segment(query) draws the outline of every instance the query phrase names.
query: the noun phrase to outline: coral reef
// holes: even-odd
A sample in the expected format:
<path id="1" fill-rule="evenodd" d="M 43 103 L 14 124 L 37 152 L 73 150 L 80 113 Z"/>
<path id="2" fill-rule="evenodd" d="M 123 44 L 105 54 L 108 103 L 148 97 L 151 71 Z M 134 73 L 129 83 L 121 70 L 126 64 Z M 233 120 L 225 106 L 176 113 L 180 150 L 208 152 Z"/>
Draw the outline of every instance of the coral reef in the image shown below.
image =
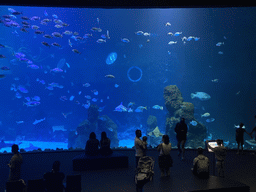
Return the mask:
<path id="1" fill-rule="evenodd" d="M 148 127 L 147 132 L 150 132 L 154 130 L 157 126 L 157 118 L 155 116 L 149 115 L 149 116 L 147 120 L 147 125 Z"/>
<path id="2" fill-rule="evenodd" d="M 168 113 L 166 117 L 166 134 L 170 137 L 174 137 L 176 136 L 174 130 L 176 125 L 180 120 L 182 116 L 183 118 L 184 116 L 186 124 L 190 127 L 189 128 L 187 136 L 187 141 L 186 145 L 193 148 L 196 148 L 200 146 L 204 147 L 204 138 L 206 138 L 207 132 L 206 128 L 203 124 L 198 122 L 194 117 L 194 106 L 193 104 L 188 102 L 184 102 L 184 100 L 182 96 L 180 91 L 176 85 L 170 85 L 164 88 L 164 95 L 165 105 L 168 111 Z M 188 123 L 192 121 L 192 120 L 196 121 L 197 125 L 194 126 Z"/>
<path id="3" fill-rule="evenodd" d="M 77 131 L 77 135 L 72 134 L 69 138 L 70 142 L 69 143 L 69 147 L 78 148 L 85 148 L 85 146 L 91 132 L 95 132 L 96 135 L 98 140 L 100 140 L 102 130 L 103 131 L 107 132 L 107 136 L 111 141 L 111 147 L 118 147 L 119 143 L 119 141 L 117 135 L 117 125 L 106 115 L 99 117 L 98 106 L 96 105 L 91 105 L 88 110 L 88 118 L 79 124 L 76 130 Z"/>

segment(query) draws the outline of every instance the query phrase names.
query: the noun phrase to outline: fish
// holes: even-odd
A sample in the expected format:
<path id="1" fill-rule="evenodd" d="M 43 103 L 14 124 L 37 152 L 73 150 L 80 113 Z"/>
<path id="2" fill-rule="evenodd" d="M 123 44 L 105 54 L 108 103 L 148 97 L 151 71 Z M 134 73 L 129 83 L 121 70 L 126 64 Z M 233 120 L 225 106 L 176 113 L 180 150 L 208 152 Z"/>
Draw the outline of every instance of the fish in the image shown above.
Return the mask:
<path id="1" fill-rule="evenodd" d="M 21 28 L 20 31 L 28 33 L 28 32 L 25 28 Z"/>
<path id="2" fill-rule="evenodd" d="M 144 32 L 146 33 L 143 33 L 144 36 L 150 36 L 150 33 Z"/>
<path id="3" fill-rule="evenodd" d="M 173 33 L 172 32 L 168 32 L 167 35 L 171 35 L 172 37 Z"/>
<path id="4" fill-rule="evenodd" d="M 51 35 L 47 34 L 46 34 L 42 37 L 47 38 L 53 38 Z"/>
<path id="5" fill-rule="evenodd" d="M 45 118 L 38 120 L 34 119 L 36 120 L 33 122 L 34 125 L 39 123 L 45 120 Z"/>
<path id="6" fill-rule="evenodd" d="M 69 38 L 68 43 L 71 48 L 72 46 L 72 44 Z"/>
<path id="7" fill-rule="evenodd" d="M 62 101 L 66 101 L 67 99 L 67 97 L 65 96 L 61 96 L 60 99 Z"/>
<path id="8" fill-rule="evenodd" d="M 192 99 L 197 98 L 203 101 L 208 100 L 212 97 L 208 94 L 204 92 L 194 92 L 196 93 L 191 93 L 191 97 Z"/>
<path id="9" fill-rule="evenodd" d="M 10 68 L 6 66 L 4 66 L 0 68 L 2 70 L 6 70 L 4 71 L 9 70 L 10 70 Z"/>
<path id="10" fill-rule="evenodd" d="M 56 19 L 58 19 L 58 16 L 55 14 L 53 14 L 52 17 Z"/>
<path id="11" fill-rule="evenodd" d="M 130 102 L 128 105 L 128 108 L 131 108 L 135 103 L 134 102 Z"/>
<path id="12" fill-rule="evenodd" d="M 66 64 L 69 69 L 70 67 L 70 66 L 67 62 Z"/>
<path id="13" fill-rule="evenodd" d="M 172 35 L 177 36 L 178 36 L 182 34 L 182 32 L 176 32 Z"/>
<path id="14" fill-rule="evenodd" d="M 177 41 L 170 41 L 168 44 L 170 45 L 175 44 L 177 44 Z"/>
<path id="15" fill-rule="evenodd" d="M 40 27 L 36 25 L 32 25 L 31 28 L 35 30 L 39 29 Z"/>
<path id="16" fill-rule="evenodd" d="M 145 33 L 142 31 L 138 31 L 134 33 L 137 35 L 143 35 Z"/>
<path id="17" fill-rule="evenodd" d="M 31 99 L 35 101 L 40 101 L 40 97 L 39 96 L 35 96 Z"/>
<path id="18" fill-rule="evenodd" d="M 210 115 L 210 113 L 204 113 L 204 114 L 200 116 L 202 117 L 209 117 Z"/>
<path id="19" fill-rule="evenodd" d="M 120 86 L 117 84 L 114 85 L 116 89 L 117 88 Z"/>
<path id="20" fill-rule="evenodd" d="M 17 124 L 21 124 L 25 122 L 23 121 L 16 121 Z"/>
<path id="21" fill-rule="evenodd" d="M 57 47 L 61 47 L 62 46 L 57 43 L 55 42 L 50 45 Z"/>
<path id="22" fill-rule="evenodd" d="M 221 51 L 218 52 L 219 55 L 223 55 L 223 52 Z"/>
<path id="23" fill-rule="evenodd" d="M 193 120 L 190 122 L 191 125 L 196 126 L 197 124 L 197 122 Z"/>
<path id="24" fill-rule="evenodd" d="M 127 112 L 127 108 L 124 106 L 123 105 L 122 101 L 121 104 L 116 107 L 114 111 L 123 112 Z"/>
<path id="25" fill-rule="evenodd" d="M 29 19 L 35 21 L 36 20 L 40 20 L 40 17 L 36 16 L 34 16 Z"/>
<path id="26" fill-rule="evenodd" d="M 219 79 L 215 79 L 211 80 L 212 82 L 217 83 L 219 82 Z"/>
<path id="27" fill-rule="evenodd" d="M 1 74 L 0 75 L 0 79 L 6 78 L 5 77 L 5 75 Z"/>
<path id="28" fill-rule="evenodd" d="M 97 90 L 93 90 L 91 91 L 95 94 L 93 95 L 98 95 L 98 91 Z"/>
<path id="29" fill-rule="evenodd" d="M 28 91 L 24 86 L 20 85 L 19 84 L 18 88 L 20 92 L 24 93 L 28 93 Z"/>
<path id="30" fill-rule="evenodd" d="M 91 85 L 88 83 L 83 84 L 84 87 L 89 87 Z"/>
<path id="31" fill-rule="evenodd" d="M 51 34 L 55 37 L 62 38 L 63 36 L 58 32 L 54 32 Z"/>
<path id="32" fill-rule="evenodd" d="M 94 27 L 90 29 L 92 30 L 90 31 L 98 32 L 102 32 L 102 29 L 95 27 Z"/>
<path id="33" fill-rule="evenodd" d="M 50 45 L 46 42 L 41 42 L 42 44 L 50 48 Z"/>
<path id="34" fill-rule="evenodd" d="M 11 15 L 20 15 L 24 13 L 22 12 L 20 12 L 16 11 L 11 13 L 13 14 Z"/>
<path id="35" fill-rule="evenodd" d="M 91 34 L 86 34 L 82 37 L 84 38 L 88 38 L 94 36 Z M 108 32 L 108 31 L 107 30 L 107 32 Z"/>
<path id="36" fill-rule="evenodd" d="M 66 118 L 68 118 L 66 117 L 74 112 L 69 112 L 67 113 L 62 113 L 62 115 Z"/>
<path id="37" fill-rule="evenodd" d="M 224 45 L 224 42 L 219 42 L 215 45 L 218 46 Z"/>
<path id="38" fill-rule="evenodd" d="M 32 65 L 27 65 L 27 67 L 30 67 L 32 69 L 39 69 L 39 66 L 34 64 L 30 64 Z"/>
<path id="39" fill-rule="evenodd" d="M 53 27 L 60 28 L 62 28 L 64 26 L 62 25 L 57 24 Z"/>
<path id="40" fill-rule="evenodd" d="M 134 111 L 137 112 L 143 112 L 144 109 L 148 110 L 147 109 L 147 105 L 146 107 L 141 106 L 137 107 L 138 108 Z"/>
<path id="41" fill-rule="evenodd" d="M 75 97 L 76 96 L 72 96 L 68 99 L 71 101 L 73 101 L 73 100 Z"/>
<path id="42" fill-rule="evenodd" d="M 200 40 L 200 37 L 194 37 L 195 42 L 196 41 Z"/>
<path id="43" fill-rule="evenodd" d="M 37 30 L 33 33 L 38 34 L 44 34 L 44 31 Z"/>
<path id="44" fill-rule="evenodd" d="M 206 122 L 210 123 L 211 122 L 215 121 L 215 119 L 213 118 L 209 118 L 211 119 L 206 119 Z"/>
<path id="45" fill-rule="evenodd" d="M 6 58 L 4 55 L 0 54 L 0 58 Z"/>
<path id="46" fill-rule="evenodd" d="M 67 30 L 63 32 L 63 34 L 68 35 L 72 35 L 72 32 Z"/>
<path id="47" fill-rule="evenodd" d="M 100 21 L 98 17 L 97 19 L 97 23 L 99 24 L 99 20 Z"/>
<path id="48" fill-rule="evenodd" d="M 8 8 L 8 11 L 12 13 L 15 12 L 17 11 L 12 8 Z"/>
<path id="49" fill-rule="evenodd" d="M 106 44 L 106 40 L 102 39 L 99 39 L 95 42 L 100 43 L 101 43 L 105 42 Z"/>
<path id="50" fill-rule="evenodd" d="M 107 78 L 115 78 L 115 76 L 110 74 L 105 76 Z"/>
<path id="51" fill-rule="evenodd" d="M 80 52 L 76 49 L 72 49 L 73 52 L 79 54 L 81 54 L 81 52 Z"/>
<path id="52" fill-rule="evenodd" d="M 170 26 L 172 25 L 168 22 L 164 25 L 166 26 Z"/>
<path id="53" fill-rule="evenodd" d="M 85 95 L 86 100 L 87 99 L 91 99 L 91 96 L 89 95 Z"/>
<path id="54" fill-rule="evenodd" d="M 24 103 L 26 102 L 23 102 L 23 105 L 27 105 L 27 107 L 31 106 L 29 107 L 37 106 L 41 103 L 38 101 L 27 101 L 29 102 Z"/>
<path id="55" fill-rule="evenodd" d="M 129 108 L 128 111 L 128 113 L 133 112 L 133 109 Z"/>
<path id="56" fill-rule="evenodd" d="M 53 68 L 55 69 L 51 69 L 50 72 L 52 71 L 56 73 L 63 72 L 63 70 L 59 68 Z"/>
<path id="57" fill-rule="evenodd" d="M 130 41 L 130 40 L 126 38 L 122 38 L 121 41 L 127 43 L 131 42 Z"/>
<path id="58" fill-rule="evenodd" d="M 163 106 L 155 105 L 151 108 L 156 109 L 158 109 L 163 110 Z"/>
<path id="59" fill-rule="evenodd" d="M 44 14 L 46 16 L 48 16 L 48 14 L 45 9 Z"/>
<path id="60" fill-rule="evenodd" d="M 0 43 L 0 48 L 5 48 L 5 46 L 1 44 Z"/>
<path id="61" fill-rule="evenodd" d="M 98 99 L 94 98 L 92 98 L 93 103 L 94 102 L 97 102 Z"/>

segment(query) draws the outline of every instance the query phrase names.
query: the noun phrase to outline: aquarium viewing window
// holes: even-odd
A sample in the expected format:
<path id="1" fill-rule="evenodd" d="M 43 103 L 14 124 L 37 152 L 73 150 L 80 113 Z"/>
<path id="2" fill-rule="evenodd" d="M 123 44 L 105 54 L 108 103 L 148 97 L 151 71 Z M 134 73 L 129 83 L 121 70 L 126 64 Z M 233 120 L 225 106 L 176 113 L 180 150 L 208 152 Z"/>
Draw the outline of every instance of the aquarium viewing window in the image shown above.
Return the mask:
<path id="1" fill-rule="evenodd" d="M 186 148 L 196 148 L 205 146 L 205 140 L 222 139 L 226 147 L 237 148 L 235 133 L 238 125 L 242 122 L 246 131 L 251 132 L 255 123 L 255 79 L 256 71 L 255 40 L 256 25 L 255 7 L 197 8 L 176 8 L 124 9 L 43 7 L 17 6 L 0 6 L 1 15 L 0 22 L 0 85 L 1 89 L 0 100 L 1 105 L 0 118 L 0 152 L 11 151 L 10 146 L 14 143 L 26 151 L 62 148 L 67 149 L 84 148 L 91 132 L 95 132 L 99 141 L 101 137 L 101 132 L 105 131 L 110 140 L 112 148 L 130 148 L 134 147 L 135 131 L 140 128 L 143 136 L 147 136 L 148 147 L 155 147 L 162 142 L 162 136 L 168 134 L 173 147 L 177 145 L 175 129 L 176 125 L 183 116 L 188 127 Z M 253 149 L 256 144 L 253 131 L 252 138 L 245 134 L 245 149 Z"/>

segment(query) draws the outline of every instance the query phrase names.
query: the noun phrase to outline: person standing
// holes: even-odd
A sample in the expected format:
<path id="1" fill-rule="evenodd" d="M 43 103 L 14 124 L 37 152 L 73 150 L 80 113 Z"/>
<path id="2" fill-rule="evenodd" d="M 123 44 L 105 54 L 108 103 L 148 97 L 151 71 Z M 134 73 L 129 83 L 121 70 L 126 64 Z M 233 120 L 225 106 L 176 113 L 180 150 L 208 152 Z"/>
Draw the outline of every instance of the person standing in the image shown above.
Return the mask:
<path id="1" fill-rule="evenodd" d="M 208 139 L 206 142 L 209 148 L 215 153 L 215 157 L 217 161 L 216 162 L 216 166 L 218 170 L 218 173 L 219 177 L 223 177 L 224 179 L 224 163 L 227 153 L 227 149 L 222 144 L 222 140 L 218 139 L 217 140 L 217 147 L 214 148 L 212 147 L 208 144 Z"/>
<path id="2" fill-rule="evenodd" d="M 12 146 L 12 153 L 14 154 L 10 161 L 10 163 L 8 165 L 10 169 L 9 180 L 10 181 L 15 181 L 20 180 L 21 170 L 21 166 L 23 162 L 22 156 L 21 155 L 18 150 L 19 150 L 19 149 L 18 145 L 14 144 Z"/>
<path id="3" fill-rule="evenodd" d="M 135 152 L 136 162 L 136 167 L 137 169 L 139 159 L 140 159 L 141 156 L 142 158 L 144 150 L 146 150 L 146 142 L 144 142 L 140 139 L 141 135 L 142 137 L 141 130 L 136 130 L 135 133 L 136 135 L 134 143 L 135 145 L 135 150 L 136 154 Z"/>
<path id="4" fill-rule="evenodd" d="M 240 148 L 240 144 L 241 146 L 242 155 L 243 153 L 244 137 L 244 132 L 245 132 L 252 138 L 251 134 L 246 131 L 244 127 L 243 129 L 244 125 L 243 123 L 240 123 L 239 128 L 236 129 L 236 140 L 238 144 L 238 149 L 237 154 L 241 153 L 240 152 L 239 150 Z"/>
<path id="5" fill-rule="evenodd" d="M 159 167 L 161 171 L 161 177 L 165 176 L 166 173 L 166 176 L 170 176 L 170 167 L 172 167 L 172 165 L 173 161 L 171 156 L 170 155 L 171 147 L 171 143 L 169 141 L 169 136 L 167 135 L 163 135 L 162 140 L 164 142 L 158 145 L 157 149 L 160 153 L 158 158 L 159 166 Z"/>
<path id="6" fill-rule="evenodd" d="M 185 122 L 185 118 L 181 118 L 180 122 L 176 124 L 176 127 L 175 128 L 177 143 L 178 141 L 177 146 L 179 151 L 178 156 L 180 156 L 182 151 L 182 160 L 184 160 L 185 147 L 185 143 L 187 138 L 187 126 Z M 181 151 L 180 146 L 181 144 L 182 149 Z"/>

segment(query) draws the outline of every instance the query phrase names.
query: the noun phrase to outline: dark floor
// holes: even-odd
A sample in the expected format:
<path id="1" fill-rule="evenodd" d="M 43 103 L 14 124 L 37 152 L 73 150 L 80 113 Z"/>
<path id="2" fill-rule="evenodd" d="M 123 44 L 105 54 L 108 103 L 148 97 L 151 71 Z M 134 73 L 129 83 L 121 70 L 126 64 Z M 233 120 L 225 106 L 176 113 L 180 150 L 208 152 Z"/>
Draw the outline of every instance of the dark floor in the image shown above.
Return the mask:
<path id="1" fill-rule="evenodd" d="M 51 170 L 52 163 L 56 160 L 60 160 L 61 164 L 61 170 L 67 175 L 81 174 L 82 178 L 82 192 L 106 191 L 134 192 L 136 188 L 134 180 L 135 170 L 135 151 L 131 149 L 132 150 L 117 150 L 118 152 L 128 156 L 129 158 L 129 168 L 125 169 L 109 170 L 78 172 L 74 172 L 72 168 L 72 159 L 84 151 L 68 151 L 56 152 L 26 153 L 22 154 L 23 158 L 22 177 L 26 182 L 29 180 L 42 178 L 44 173 Z M 148 183 L 144 187 L 144 192 L 171 191 L 174 187 L 176 191 L 185 191 L 187 186 L 191 185 L 190 181 L 196 181 L 191 172 L 192 163 L 197 154 L 196 150 L 187 150 L 185 156 L 185 160 L 181 161 L 177 154 L 177 150 L 172 150 L 171 153 L 174 162 L 171 171 L 171 177 L 164 178 L 160 178 L 160 171 L 158 165 L 158 152 L 154 149 L 150 149 L 147 154 L 155 159 L 154 176 L 153 181 Z M 225 178 L 241 182 L 249 186 L 250 186 L 251 192 L 256 192 L 256 156 L 252 155 L 252 151 L 247 151 L 242 155 L 236 155 L 236 150 L 229 150 L 227 154 L 225 172 Z M 9 170 L 7 165 L 12 155 L 10 154 L 0 154 L 0 192 L 4 191 L 4 184 L 8 177 Z M 213 163 L 214 157 L 212 153 L 206 153 L 204 154 L 209 157 L 211 162 L 210 174 L 214 176 Z M 193 182 L 193 184 L 200 185 L 200 182 Z"/>

